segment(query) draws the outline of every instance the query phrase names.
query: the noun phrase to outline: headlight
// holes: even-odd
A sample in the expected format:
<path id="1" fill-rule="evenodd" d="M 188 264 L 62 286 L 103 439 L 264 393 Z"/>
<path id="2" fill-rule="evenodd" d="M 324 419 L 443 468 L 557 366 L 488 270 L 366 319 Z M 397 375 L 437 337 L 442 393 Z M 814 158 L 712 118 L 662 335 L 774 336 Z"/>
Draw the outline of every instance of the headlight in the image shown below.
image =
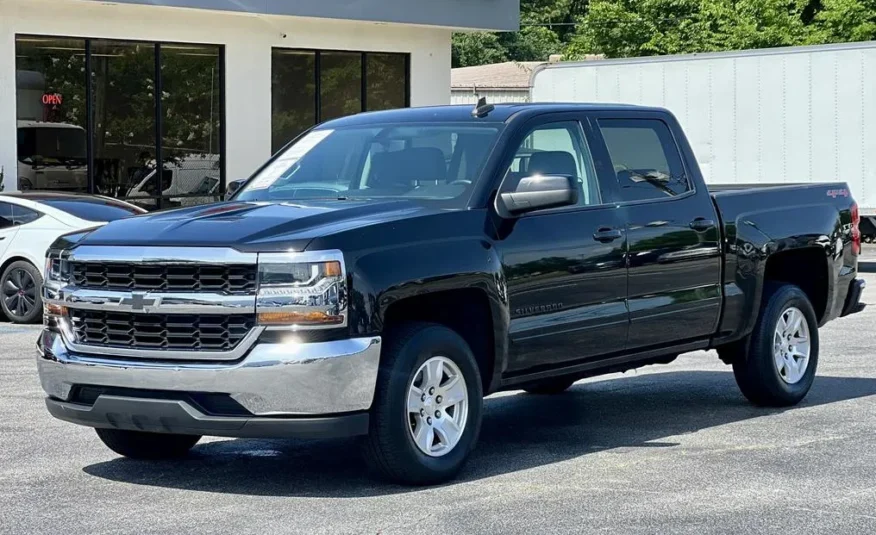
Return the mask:
<path id="1" fill-rule="evenodd" d="M 50 249 L 47 253 L 44 276 L 45 282 L 66 283 L 70 281 L 70 265 L 62 251 Z"/>
<path id="2" fill-rule="evenodd" d="M 316 328 L 342 327 L 347 325 L 347 286 L 343 255 L 339 250 L 328 252 L 259 254 L 258 264 L 259 272 L 259 285 L 256 310 L 259 324 L 269 326 Z"/>

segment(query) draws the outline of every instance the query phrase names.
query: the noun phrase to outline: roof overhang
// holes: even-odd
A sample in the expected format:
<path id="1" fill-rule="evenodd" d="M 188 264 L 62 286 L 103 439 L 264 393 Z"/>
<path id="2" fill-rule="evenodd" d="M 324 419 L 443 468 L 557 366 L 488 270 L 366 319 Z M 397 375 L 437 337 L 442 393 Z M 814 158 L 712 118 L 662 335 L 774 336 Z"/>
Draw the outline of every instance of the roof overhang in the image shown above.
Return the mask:
<path id="1" fill-rule="evenodd" d="M 317 1 L 287 0 L 112 0 L 112 3 L 201 9 L 261 15 L 277 15 L 391 23 L 412 24 L 475 30 L 514 31 L 519 29 L 519 0 L 339 0 Z M 106 3 L 106 0 L 87 0 Z"/>

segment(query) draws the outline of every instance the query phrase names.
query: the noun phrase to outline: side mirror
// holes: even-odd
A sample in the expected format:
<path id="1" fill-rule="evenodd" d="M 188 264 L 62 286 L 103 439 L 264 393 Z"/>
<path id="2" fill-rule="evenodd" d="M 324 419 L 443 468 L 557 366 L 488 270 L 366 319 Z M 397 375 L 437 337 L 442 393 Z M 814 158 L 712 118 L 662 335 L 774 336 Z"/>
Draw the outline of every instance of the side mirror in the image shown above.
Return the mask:
<path id="1" fill-rule="evenodd" d="M 500 198 L 506 210 L 513 215 L 518 215 L 534 211 L 577 204 L 578 199 L 578 186 L 577 181 L 574 177 L 561 175 L 552 175 L 548 176 L 534 176 L 521 179 L 514 192 L 501 193 Z"/>
<path id="2" fill-rule="evenodd" d="M 230 199 L 240 188 L 246 181 L 246 179 L 239 179 L 228 183 L 226 190 L 225 196 L 225 200 Z"/>

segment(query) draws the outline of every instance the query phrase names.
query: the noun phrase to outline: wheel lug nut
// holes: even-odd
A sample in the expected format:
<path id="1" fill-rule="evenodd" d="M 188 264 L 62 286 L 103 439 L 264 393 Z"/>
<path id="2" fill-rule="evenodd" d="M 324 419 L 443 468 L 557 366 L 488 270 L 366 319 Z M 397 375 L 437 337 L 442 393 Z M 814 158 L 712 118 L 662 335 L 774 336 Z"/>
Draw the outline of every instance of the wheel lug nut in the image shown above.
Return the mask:
<path id="1" fill-rule="evenodd" d="M 426 394 L 422 394 L 421 397 L 421 401 L 425 402 L 426 398 Z"/>
<path id="2" fill-rule="evenodd" d="M 435 391 L 435 388 L 433 387 L 431 387 L 428 392 L 429 392 L 429 395 L 433 395 Z"/>
<path id="3" fill-rule="evenodd" d="M 421 416 L 425 416 L 425 410 L 421 408 L 420 411 L 419 410 Z"/>
<path id="4" fill-rule="evenodd" d="M 435 413 L 434 412 L 436 418 L 440 418 L 441 414 L 440 411 L 436 410 Z"/>
<path id="5" fill-rule="evenodd" d="M 442 395 L 441 397 L 440 395 L 436 397 L 436 402 L 440 404 L 443 400 Z"/>
<path id="6" fill-rule="evenodd" d="M 427 417 L 426 421 L 428 425 L 432 425 L 432 419 L 431 417 Z"/>

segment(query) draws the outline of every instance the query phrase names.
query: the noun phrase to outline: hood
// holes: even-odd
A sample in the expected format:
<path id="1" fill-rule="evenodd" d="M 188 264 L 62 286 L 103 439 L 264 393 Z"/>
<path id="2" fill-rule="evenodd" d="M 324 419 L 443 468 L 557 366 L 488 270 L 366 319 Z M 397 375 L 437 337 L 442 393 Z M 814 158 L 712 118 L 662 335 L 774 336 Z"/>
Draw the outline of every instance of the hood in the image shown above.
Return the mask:
<path id="1" fill-rule="evenodd" d="M 239 250 L 260 251 L 302 251 L 315 238 L 369 225 L 437 213 L 434 209 L 406 200 L 371 200 L 358 201 L 325 201 L 272 203 L 250 202 L 228 202 L 174 210 L 113 221 L 95 230 L 79 241 L 79 245 L 176 246 L 231 247 Z"/>

